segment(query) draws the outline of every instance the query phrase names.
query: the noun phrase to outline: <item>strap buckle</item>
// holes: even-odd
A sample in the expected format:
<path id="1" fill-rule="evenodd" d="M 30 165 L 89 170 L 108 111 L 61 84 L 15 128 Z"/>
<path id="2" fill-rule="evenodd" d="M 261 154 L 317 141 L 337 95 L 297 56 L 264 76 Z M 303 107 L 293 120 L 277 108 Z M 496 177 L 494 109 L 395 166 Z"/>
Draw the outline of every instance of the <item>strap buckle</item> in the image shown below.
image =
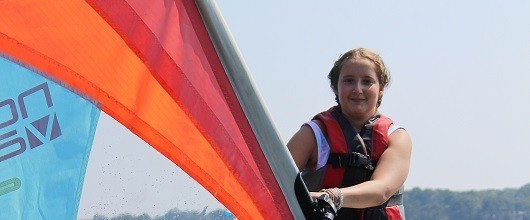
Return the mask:
<path id="1" fill-rule="evenodd" d="M 373 170 L 374 168 L 370 159 L 370 158 L 362 154 L 355 152 L 350 152 L 352 153 L 340 154 L 334 153 L 330 154 L 327 164 L 331 164 L 334 168 L 345 167 L 357 167 L 364 168 L 369 170 Z"/>
<path id="2" fill-rule="evenodd" d="M 353 152 L 349 153 L 349 161 L 348 166 L 353 167 L 361 167 L 365 168 L 369 170 L 373 170 L 374 168 L 370 159 L 366 156 L 362 154 L 356 152 Z"/>

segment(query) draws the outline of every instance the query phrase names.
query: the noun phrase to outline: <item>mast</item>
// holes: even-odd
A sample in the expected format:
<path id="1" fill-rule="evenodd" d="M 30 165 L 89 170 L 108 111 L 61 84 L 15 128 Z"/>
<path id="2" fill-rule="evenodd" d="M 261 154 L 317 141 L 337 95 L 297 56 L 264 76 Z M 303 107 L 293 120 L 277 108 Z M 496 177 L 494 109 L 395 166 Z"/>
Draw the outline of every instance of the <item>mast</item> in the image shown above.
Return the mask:
<path id="1" fill-rule="evenodd" d="M 266 110 L 250 76 L 250 72 L 246 66 L 221 14 L 215 0 L 196 0 L 196 4 L 203 19 L 212 41 L 243 110 L 251 126 L 265 156 L 271 168 L 295 219 L 304 219 L 304 214 L 298 201 L 295 190 L 295 185 L 299 185 L 301 181 L 298 170 L 288 150 L 281 140 Z M 307 194 L 307 190 L 302 183 L 302 195 Z"/>

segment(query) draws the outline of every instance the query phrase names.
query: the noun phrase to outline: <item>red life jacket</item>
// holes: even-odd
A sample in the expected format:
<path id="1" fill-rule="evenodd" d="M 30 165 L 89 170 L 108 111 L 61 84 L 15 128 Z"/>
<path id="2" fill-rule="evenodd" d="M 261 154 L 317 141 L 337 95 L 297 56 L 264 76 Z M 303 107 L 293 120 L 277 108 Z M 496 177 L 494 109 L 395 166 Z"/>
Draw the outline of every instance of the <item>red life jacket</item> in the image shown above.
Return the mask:
<path id="1" fill-rule="evenodd" d="M 391 119 L 382 115 L 376 115 L 367 122 L 359 133 L 365 145 L 366 149 L 362 146 L 355 130 L 344 116 L 343 116 L 339 107 L 335 106 L 330 109 L 315 116 L 314 118 L 322 121 L 325 126 L 325 134 L 331 149 L 327 167 L 321 187 L 321 189 L 337 187 L 341 188 L 358 184 L 369 180 L 371 177 L 379 159 L 388 146 L 388 132 L 389 128 L 393 123 Z M 391 202 L 392 207 L 386 207 L 390 200 L 379 206 L 363 209 L 343 208 L 339 210 L 335 219 L 402 219 L 399 210 L 395 202 Z"/>

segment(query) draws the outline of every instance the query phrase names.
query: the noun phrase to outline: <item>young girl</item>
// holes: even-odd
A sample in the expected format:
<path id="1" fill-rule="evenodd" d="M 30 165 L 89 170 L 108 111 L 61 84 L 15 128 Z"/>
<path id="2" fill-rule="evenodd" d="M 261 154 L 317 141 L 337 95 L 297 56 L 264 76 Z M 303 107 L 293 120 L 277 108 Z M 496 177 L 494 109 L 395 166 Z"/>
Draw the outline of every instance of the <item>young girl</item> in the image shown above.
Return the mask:
<path id="1" fill-rule="evenodd" d="M 388 71 L 379 55 L 367 49 L 360 48 L 349 51 L 341 56 L 335 63 L 328 76 L 333 91 L 338 104 L 330 109 L 317 115 L 310 121 L 304 124 L 287 144 L 290 152 L 297 166 L 303 173 L 306 184 L 313 198 L 317 198 L 324 194 L 328 194 L 338 211 L 336 219 L 404 219 L 404 213 L 401 195 L 404 183 L 408 174 L 410 161 L 412 144 L 408 133 L 401 127 L 394 124 L 391 119 L 380 114 L 378 110 L 382 100 L 384 89 L 389 83 L 390 77 Z"/>

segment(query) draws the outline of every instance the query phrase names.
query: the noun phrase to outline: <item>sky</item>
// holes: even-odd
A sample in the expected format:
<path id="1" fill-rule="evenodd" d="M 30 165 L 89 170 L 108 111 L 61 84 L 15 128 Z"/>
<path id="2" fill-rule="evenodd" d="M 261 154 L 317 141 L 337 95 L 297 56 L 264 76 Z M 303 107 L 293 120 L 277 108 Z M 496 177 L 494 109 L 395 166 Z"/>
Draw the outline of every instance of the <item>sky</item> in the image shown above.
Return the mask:
<path id="1" fill-rule="evenodd" d="M 516 188 L 530 182 L 530 145 L 528 141 L 530 118 L 530 51 L 530 2 L 526 1 L 398 1 L 238 1 L 218 0 L 219 8 L 248 68 L 273 123 L 285 143 L 310 117 L 336 104 L 326 76 L 334 62 L 342 53 L 361 46 L 380 53 L 391 73 L 391 84 L 385 91 L 380 112 L 390 117 L 409 132 L 413 141 L 413 151 L 409 176 L 405 184 L 405 189 L 420 188 L 445 189 L 460 191 L 471 190 Z M 173 208 L 193 210 L 212 209 L 223 207 L 210 194 L 173 164 L 108 116 L 102 113 L 88 166 L 79 213 L 79 217 L 91 217 L 95 212 L 109 216 L 123 213 L 160 215 Z"/>

